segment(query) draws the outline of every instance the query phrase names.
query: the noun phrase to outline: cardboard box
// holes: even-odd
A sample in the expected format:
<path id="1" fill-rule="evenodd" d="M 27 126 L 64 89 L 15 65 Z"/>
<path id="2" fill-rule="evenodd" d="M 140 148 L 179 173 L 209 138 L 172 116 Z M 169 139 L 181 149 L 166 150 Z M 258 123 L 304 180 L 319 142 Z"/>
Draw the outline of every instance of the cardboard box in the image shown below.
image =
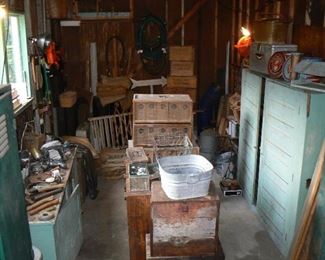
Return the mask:
<path id="1" fill-rule="evenodd" d="M 170 75 L 173 76 L 193 76 L 194 74 L 194 62 L 192 61 L 171 61 L 170 66 Z"/>
<path id="2" fill-rule="evenodd" d="M 194 46 L 171 46 L 169 49 L 169 60 L 172 61 L 194 61 L 195 59 L 195 51 L 193 47 Z"/>

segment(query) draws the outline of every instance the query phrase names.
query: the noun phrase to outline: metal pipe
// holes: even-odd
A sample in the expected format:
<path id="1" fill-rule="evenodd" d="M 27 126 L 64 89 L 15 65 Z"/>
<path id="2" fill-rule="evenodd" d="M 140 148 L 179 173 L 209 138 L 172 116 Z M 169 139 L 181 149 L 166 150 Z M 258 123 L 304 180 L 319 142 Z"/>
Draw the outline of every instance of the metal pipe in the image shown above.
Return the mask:
<path id="1" fill-rule="evenodd" d="M 226 61 L 225 78 L 225 95 L 227 96 L 229 93 L 229 72 L 230 66 L 229 62 L 230 58 L 230 41 L 227 42 L 226 53 Z"/>

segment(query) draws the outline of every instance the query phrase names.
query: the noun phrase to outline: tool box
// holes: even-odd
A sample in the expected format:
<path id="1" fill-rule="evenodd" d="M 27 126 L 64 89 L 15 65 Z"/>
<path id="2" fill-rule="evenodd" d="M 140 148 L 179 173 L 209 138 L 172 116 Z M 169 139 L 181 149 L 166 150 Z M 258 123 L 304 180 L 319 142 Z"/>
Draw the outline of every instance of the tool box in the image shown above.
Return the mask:
<path id="1" fill-rule="evenodd" d="M 273 54 L 277 52 L 293 52 L 297 51 L 297 45 L 291 44 L 272 44 L 260 43 L 254 42 L 250 48 L 250 52 L 249 65 L 251 70 L 265 74 L 268 74 L 268 65 L 269 61 Z"/>

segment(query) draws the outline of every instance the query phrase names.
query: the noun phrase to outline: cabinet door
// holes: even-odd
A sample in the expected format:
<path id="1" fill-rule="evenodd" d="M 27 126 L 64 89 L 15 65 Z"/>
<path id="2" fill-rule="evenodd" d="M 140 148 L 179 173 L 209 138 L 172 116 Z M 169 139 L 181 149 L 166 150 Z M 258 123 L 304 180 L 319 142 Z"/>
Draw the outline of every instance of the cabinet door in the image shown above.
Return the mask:
<path id="1" fill-rule="evenodd" d="M 255 203 L 255 191 L 258 150 L 260 120 L 262 85 L 262 78 L 244 69 L 242 73 L 241 109 L 239 142 L 238 159 L 238 178 L 244 195 L 250 204 Z"/>
<path id="2" fill-rule="evenodd" d="M 297 181 L 300 177 L 303 158 L 304 144 L 306 124 L 307 100 L 307 94 L 282 86 L 272 81 L 266 80 L 265 92 L 264 108 L 260 159 L 257 207 L 258 211 L 267 229 L 275 243 L 277 244 L 282 254 L 287 255 L 292 240 L 296 219 L 298 199 L 299 195 L 297 191 L 298 182 Z"/>

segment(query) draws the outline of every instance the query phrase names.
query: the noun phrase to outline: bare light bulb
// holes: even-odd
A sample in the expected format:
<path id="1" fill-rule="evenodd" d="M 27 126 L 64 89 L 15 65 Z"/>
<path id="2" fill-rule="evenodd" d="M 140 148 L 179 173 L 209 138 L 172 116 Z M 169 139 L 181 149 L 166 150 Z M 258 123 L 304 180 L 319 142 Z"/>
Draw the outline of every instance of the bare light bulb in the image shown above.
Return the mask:
<path id="1" fill-rule="evenodd" d="M 244 36 L 250 36 L 250 34 L 251 34 L 249 30 L 243 27 L 241 27 L 241 31 Z"/>

